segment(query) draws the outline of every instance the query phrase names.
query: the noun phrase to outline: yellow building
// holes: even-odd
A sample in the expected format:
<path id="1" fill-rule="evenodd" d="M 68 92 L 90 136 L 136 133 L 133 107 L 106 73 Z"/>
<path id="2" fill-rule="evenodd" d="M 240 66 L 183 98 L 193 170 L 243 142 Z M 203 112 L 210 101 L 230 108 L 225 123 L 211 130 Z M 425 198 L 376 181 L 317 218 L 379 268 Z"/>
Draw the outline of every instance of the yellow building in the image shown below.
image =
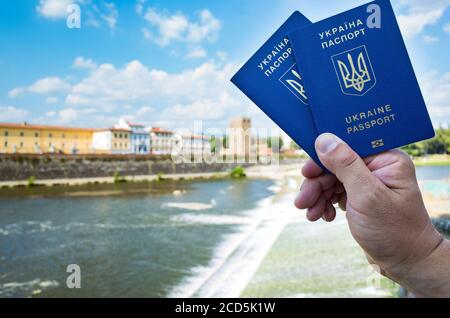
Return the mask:
<path id="1" fill-rule="evenodd" d="M 94 129 L 76 128 L 55 126 L 35 125 L 24 123 L 20 124 L 0 123 L 0 153 L 16 153 L 31 154 L 50 153 L 73 154 L 88 154 L 93 152 L 92 147 L 92 140 Z"/>

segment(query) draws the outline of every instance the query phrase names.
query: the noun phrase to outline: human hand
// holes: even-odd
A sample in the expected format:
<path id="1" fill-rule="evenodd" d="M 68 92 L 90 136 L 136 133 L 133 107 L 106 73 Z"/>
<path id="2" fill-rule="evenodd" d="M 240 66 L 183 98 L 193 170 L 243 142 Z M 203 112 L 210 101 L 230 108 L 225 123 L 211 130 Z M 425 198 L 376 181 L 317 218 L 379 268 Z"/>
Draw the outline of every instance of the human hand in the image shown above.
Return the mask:
<path id="1" fill-rule="evenodd" d="M 311 221 L 316 221 L 321 218 L 329 222 L 333 221 L 337 213 L 333 205 L 337 203 L 345 211 L 351 233 L 355 239 L 365 252 L 369 261 L 379 266 L 381 273 L 398 282 L 420 296 L 450 296 L 450 250 L 448 242 L 435 230 L 426 211 L 416 178 L 414 165 L 409 157 L 398 149 L 367 158 L 363 160 L 344 142 L 334 135 L 326 134 L 320 136 L 316 142 L 316 150 L 321 161 L 334 175 L 324 173 L 320 167 L 310 160 L 304 167 L 302 172 L 306 179 L 295 202 L 296 208 L 307 209 L 307 218 Z M 446 257 L 447 261 L 445 267 L 447 280 L 446 284 L 442 284 L 442 279 L 433 279 L 435 273 L 430 273 L 430 266 L 435 270 L 440 257 Z"/>

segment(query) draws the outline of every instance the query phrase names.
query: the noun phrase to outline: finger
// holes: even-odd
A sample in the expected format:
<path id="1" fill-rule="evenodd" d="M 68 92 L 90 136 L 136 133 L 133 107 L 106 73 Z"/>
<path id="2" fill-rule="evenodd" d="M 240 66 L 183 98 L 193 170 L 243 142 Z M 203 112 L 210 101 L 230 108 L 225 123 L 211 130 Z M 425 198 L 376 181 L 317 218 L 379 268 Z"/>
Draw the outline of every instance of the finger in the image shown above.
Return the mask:
<path id="1" fill-rule="evenodd" d="M 347 197 L 345 193 L 343 194 L 342 194 L 339 202 L 339 206 L 342 211 L 346 211 L 347 209 Z"/>
<path id="2" fill-rule="evenodd" d="M 319 177 L 314 179 L 309 179 L 305 180 L 302 186 L 299 194 L 295 201 L 295 206 L 299 209 L 304 209 L 309 208 L 316 204 L 317 201 L 323 192 L 333 187 L 336 181 L 336 177 L 332 175 L 323 175 Z"/>
<path id="3" fill-rule="evenodd" d="M 335 204 L 339 202 L 340 200 L 340 194 L 336 194 L 336 193 L 328 200 L 333 204 Z"/>
<path id="4" fill-rule="evenodd" d="M 306 178 L 312 179 L 320 176 L 324 173 L 321 167 L 316 164 L 313 160 L 310 160 L 303 166 L 302 171 L 302 175 Z"/>
<path id="5" fill-rule="evenodd" d="M 337 194 L 341 194 L 345 192 L 345 189 L 342 183 L 340 182 L 339 182 L 335 184 L 335 193 Z"/>
<path id="6" fill-rule="evenodd" d="M 334 207 L 331 202 L 327 202 L 326 204 L 326 208 L 324 213 L 322 217 L 323 220 L 327 222 L 333 222 L 336 217 L 336 211 Z"/>
<path id="7" fill-rule="evenodd" d="M 373 193 L 375 189 L 379 189 L 382 185 L 378 178 L 373 175 L 364 162 L 346 143 L 336 136 L 328 133 L 320 135 L 316 142 L 316 149 L 321 161 L 330 171 L 334 173 L 343 184 L 347 192 L 355 195 L 359 193 Z"/>
<path id="8" fill-rule="evenodd" d="M 327 201 L 331 201 L 330 200 L 335 193 L 335 186 L 332 186 L 332 187 L 324 192 L 323 195 Z"/>
<path id="9" fill-rule="evenodd" d="M 324 197 L 322 195 L 314 206 L 308 209 L 307 214 L 307 219 L 312 222 L 314 222 L 320 219 L 325 211 L 326 209 L 326 203 L 327 203 Z"/>

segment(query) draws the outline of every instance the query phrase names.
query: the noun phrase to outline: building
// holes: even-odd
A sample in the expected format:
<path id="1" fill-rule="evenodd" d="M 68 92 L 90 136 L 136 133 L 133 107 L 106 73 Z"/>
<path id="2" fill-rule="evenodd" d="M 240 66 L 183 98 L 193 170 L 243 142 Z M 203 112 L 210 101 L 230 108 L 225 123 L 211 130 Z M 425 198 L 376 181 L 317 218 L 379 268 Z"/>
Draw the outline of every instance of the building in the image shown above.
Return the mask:
<path id="1" fill-rule="evenodd" d="M 177 135 L 177 148 L 183 156 L 196 155 L 211 155 L 211 149 L 210 138 L 206 136 L 194 135 Z"/>
<path id="2" fill-rule="evenodd" d="M 8 153 L 37 154 L 48 153 L 71 154 L 85 154 L 92 153 L 92 138 L 94 130 L 92 129 L 68 127 L 39 125 L 33 125 L 25 122 L 21 124 L 0 123 L 0 153 Z"/>
<path id="3" fill-rule="evenodd" d="M 229 134 L 228 149 L 227 153 L 234 156 L 247 158 L 250 156 L 252 148 L 251 123 L 251 119 L 247 118 L 236 118 L 231 121 Z"/>
<path id="4" fill-rule="evenodd" d="M 132 145 L 131 142 L 131 131 L 126 129 L 116 128 L 110 128 L 112 129 L 98 130 L 93 133 L 92 145 L 94 153 L 101 154 L 130 154 Z"/>
<path id="5" fill-rule="evenodd" d="M 170 155 L 176 146 L 179 141 L 177 137 L 175 136 L 174 132 L 160 128 L 155 127 L 151 129 L 150 133 L 151 143 L 151 153 L 155 155 Z"/>
<path id="6" fill-rule="evenodd" d="M 151 140 L 150 135 L 148 131 L 144 125 L 131 123 L 121 119 L 118 125 L 115 126 L 116 129 L 123 129 L 127 130 L 131 132 L 130 138 L 131 142 L 131 146 L 130 150 L 132 154 L 150 154 L 151 150 Z"/>

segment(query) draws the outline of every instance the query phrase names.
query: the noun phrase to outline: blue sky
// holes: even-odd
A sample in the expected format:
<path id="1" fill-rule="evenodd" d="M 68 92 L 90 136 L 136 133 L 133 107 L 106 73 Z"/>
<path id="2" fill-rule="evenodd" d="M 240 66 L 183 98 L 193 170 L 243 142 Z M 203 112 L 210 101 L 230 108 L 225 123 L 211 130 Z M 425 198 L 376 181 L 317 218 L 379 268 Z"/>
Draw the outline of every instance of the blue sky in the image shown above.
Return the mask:
<path id="1" fill-rule="evenodd" d="M 0 39 L 2 46 L 0 53 L 0 121 L 13 122 L 26 121 L 35 123 L 58 124 L 89 127 L 109 127 L 121 118 L 167 128 L 191 127 L 194 120 L 203 119 L 206 126 L 224 128 L 234 116 L 251 116 L 257 127 L 273 127 L 270 120 L 229 83 L 230 77 L 294 10 L 300 10 L 314 22 L 367 2 L 355 0 L 225 0 L 205 1 L 113 0 L 5 0 L 0 3 Z M 450 122 L 450 0 L 392 0 L 418 77 L 435 125 Z M 81 29 L 68 29 L 66 8 L 73 1 L 81 7 Z"/>

